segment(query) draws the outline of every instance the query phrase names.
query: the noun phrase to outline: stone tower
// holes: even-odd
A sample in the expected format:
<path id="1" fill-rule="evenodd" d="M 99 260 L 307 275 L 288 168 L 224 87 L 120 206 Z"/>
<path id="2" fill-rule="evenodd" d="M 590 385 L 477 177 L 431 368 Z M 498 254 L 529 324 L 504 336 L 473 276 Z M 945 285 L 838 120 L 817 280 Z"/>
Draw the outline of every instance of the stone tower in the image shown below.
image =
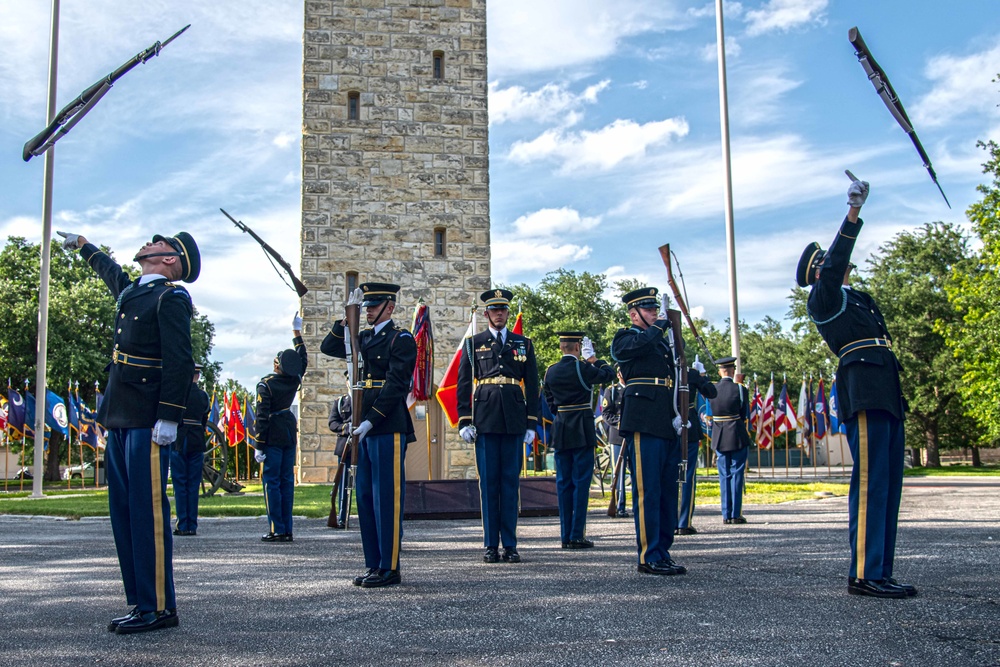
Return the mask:
<path id="1" fill-rule="evenodd" d="M 348 289 L 370 280 L 402 285 L 394 321 L 409 329 L 414 307 L 420 299 L 429 306 L 435 340 L 435 385 L 440 379 L 468 324 L 469 308 L 490 282 L 486 20 L 486 0 L 305 0 L 302 169 L 302 279 L 311 291 L 303 298 L 304 332 L 311 362 L 300 396 L 300 482 L 329 482 L 335 473 L 334 437 L 326 425 L 331 402 L 345 391 L 344 364 L 319 354 L 319 345 L 334 321 L 341 318 Z M 407 478 L 462 478 L 475 476 L 474 454 L 447 425 L 435 400 L 413 413 L 418 441 L 407 448 Z"/>

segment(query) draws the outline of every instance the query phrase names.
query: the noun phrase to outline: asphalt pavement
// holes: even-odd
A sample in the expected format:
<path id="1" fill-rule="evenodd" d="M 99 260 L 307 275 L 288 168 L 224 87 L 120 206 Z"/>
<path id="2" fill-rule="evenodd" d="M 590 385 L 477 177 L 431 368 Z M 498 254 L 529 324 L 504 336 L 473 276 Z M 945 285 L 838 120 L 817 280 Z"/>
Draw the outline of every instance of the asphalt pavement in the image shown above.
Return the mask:
<path id="1" fill-rule="evenodd" d="M 519 526 L 521 564 L 483 564 L 479 521 L 407 521 L 405 528 L 401 586 L 361 590 L 349 581 L 363 570 L 359 532 L 329 530 L 322 519 L 297 519 L 294 544 L 263 544 L 264 519 L 202 519 L 197 537 L 175 538 L 174 561 L 180 627 L 147 634 L 120 636 L 105 631 L 108 619 L 127 611 L 108 521 L 0 516 L 0 665 L 167 665 L 530 665 L 963 666 L 1000 664 L 1000 478 L 907 480 L 901 514 L 895 578 L 919 586 L 919 596 L 899 601 L 847 596 L 847 499 L 828 498 L 773 505 L 745 505 L 746 525 L 723 526 L 715 504 L 697 508 L 694 524 L 700 533 L 677 538 L 671 556 L 690 570 L 684 577 L 658 577 L 636 573 L 634 523 L 591 512 L 587 535 L 598 544 L 592 551 L 561 550 L 556 517 L 521 519 Z"/>

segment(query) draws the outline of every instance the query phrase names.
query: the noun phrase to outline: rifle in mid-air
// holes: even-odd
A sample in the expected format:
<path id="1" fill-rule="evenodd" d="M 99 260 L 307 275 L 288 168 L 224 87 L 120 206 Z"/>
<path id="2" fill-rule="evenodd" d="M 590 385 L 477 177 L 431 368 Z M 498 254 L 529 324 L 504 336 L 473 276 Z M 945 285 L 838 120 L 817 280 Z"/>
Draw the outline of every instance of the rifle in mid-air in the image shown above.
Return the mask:
<path id="1" fill-rule="evenodd" d="M 152 58 L 159 55 L 160 51 L 189 28 L 189 24 L 162 42 L 158 41 L 132 58 L 117 69 L 88 88 L 58 113 L 49 125 L 34 137 L 24 144 L 22 158 L 26 162 L 35 156 L 41 155 L 72 129 L 100 100 L 113 85 L 118 80 L 138 64 L 143 64 Z"/>
<path id="2" fill-rule="evenodd" d="M 922 160 L 925 168 L 939 190 L 947 205 L 951 209 L 950 203 L 939 183 L 929 157 L 924 149 L 902 104 L 894 90 L 886 74 L 873 57 L 860 32 L 857 27 L 852 27 L 849 31 L 849 40 L 855 50 L 856 55 L 878 95 L 902 129 L 908 135 Z"/>
<path id="3" fill-rule="evenodd" d="M 290 278 L 293 283 L 289 287 L 295 291 L 300 298 L 308 292 L 308 288 L 296 277 L 289 263 L 275 250 L 258 235 L 244 223 L 235 219 L 227 212 L 220 207 L 220 210 L 236 227 L 256 240 L 283 281 L 288 284 L 274 263 L 276 261 Z"/>

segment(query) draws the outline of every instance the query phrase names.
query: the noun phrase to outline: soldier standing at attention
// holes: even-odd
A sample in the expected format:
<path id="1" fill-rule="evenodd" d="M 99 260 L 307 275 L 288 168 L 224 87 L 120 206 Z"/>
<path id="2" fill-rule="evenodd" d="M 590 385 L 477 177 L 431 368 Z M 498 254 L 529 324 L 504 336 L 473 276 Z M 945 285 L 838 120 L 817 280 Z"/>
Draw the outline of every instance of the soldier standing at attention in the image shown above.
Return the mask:
<path id="1" fill-rule="evenodd" d="M 175 281 L 194 282 L 200 273 L 200 254 L 194 239 L 185 231 L 171 237 L 156 234 L 134 256 L 143 274 L 133 282 L 118 263 L 80 235 L 58 232 L 66 249 L 81 248 L 81 255 L 105 282 L 116 301 L 114 346 L 106 392 L 96 417 L 109 430 L 106 454 L 110 518 L 127 601 L 133 607 L 126 615 L 112 619 L 107 630 L 123 635 L 178 626 L 172 564 L 172 537 L 169 530 L 170 510 L 166 489 L 170 444 L 176 439 L 178 426 L 182 420 L 194 370 L 190 329 L 193 306 L 187 290 Z"/>
<path id="2" fill-rule="evenodd" d="M 509 304 L 514 294 L 507 289 L 495 289 L 484 292 L 479 298 L 485 305 L 489 328 L 468 340 L 465 358 L 459 369 L 457 396 L 460 435 L 466 443 L 475 443 L 476 461 L 480 484 L 485 553 L 483 560 L 487 563 L 505 562 L 516 563 L 522 561 L 517 549 L 516 531 L 519 499 L 519 478 L 525 445 L 534 441 L 536 417 L 533 413 L 539 404 L 537 363 L 531 340 L 508 330 Z"/>
<path id="3" fill-rule="evenodd" d="M 268 521 L 268 532 L 261 537 L 261 542 L 293 542 L 294 472 L 297 444 L 297 422 L 291 406 L 300 387 L 308 362 L 308 356 L 301 333 L 302 320 L 297 311 L 293 319 L 293 349 L 280 350 L 273 360 L 273 372 L 263 377 L 257 385 L 255 461 L 263 464 L 262 478 Z"/>
<path id="4" fill-rule="evenodd" d="M 358 333 L 362 366 L 356 381 L 363 389 L 362 404 L 351 408 L 360 411 L 362 422 L 352 433 L 359 449 L 356 482 L 358 516 L 367 571 L 352 580 L 355 585 L 367 588 L 395 585 L 401 582 L 399 555 L 401 544 L 405 481 L 404 459 L 407 444 L 416 440 L 406 401 L 416 362 L 416 344 L 410 332 L 395 325 L 391 318 L 397 303 L 398 284 L 364 283 L 351 294 L 347 306 L 360 304 L 365 311 L 369 328 Z M 321 345 L 323 354 L 339 358 L 347 358 L 346 319 L 334 324 Z"/>
<path id="5" fill-rule="evenodd" d="M 715 398 L 717 392 L 714 384 L 707 381 L 702 382 L 692 379 L 695 374 L 702 378 L 706 377 L 704 364 L 696 357 L 688 374 L 689 386 L 698 386 L 697 392 L 691 391 L 689 395 L 689 424 L 687 433 L 685 477 L 681 490 L 681 500 L 676 535 L 688 535 L 698 533 L 692 524 L 695 506 L 698 454 L 702 438 L 704 434 L 697 408 L 697 393 L 708 399 Z"/>
<path id="6" fill-rule="evenodd" d="M 631 474 L 628 451 L 619 429 L 623 396 L 625 387 L 620 370 L 615 363 L 617 382 L 608 387 L 603 391 L 602 402 L 602 417 L 607 429 L 608 442 L 611 446 L 612 466 L 618 471 L 615 483 L 617 487 L 617 504 L 615 510 L 616 518 L 629 518 L 630 514 L 626 511 L 626 488 L 625 479 L 627 474 Z M 624 457 L 620 469 L 618 465 L 619 457 Z"/>
<path id="7" fill-rule="evenodd" d="M 727 524 L 745 524 L 746 520 L 741 513 L 745 476 L 745 469 L 751 441 L 748 430 L 749 402 L 746 390 L 742 385 L 734 381 L 736 358 L 731 356 L 718 359 L 715 363 L 722 378 L 716 385 L 717 396 L 711 400 L 712 417 L 713 421 L 712 446 L 717 455 L 723 522 Z"/>
<path id="8" fill-rule="evenodd" d="M 863 223 L 858 215 L 869 193 L 869 183 L 856 180 L 848 171 L 852 181 L 848 193 L 848 213 L 828 252 L 824 252 L 816 242 L 806 247 L 797 266 L 796 279 L 801 287 L 813 286 L 807 304 L 809 315 L 829 347 L 839 358 L 837 373 L 839 410 L 847 429 L 848 444 L 854 461 L 849 492 L 849 527 L 851 558 L 847 593 L 884 598 L 901 598 L 918 594 L 914 586 L 897 582 L 892 575 L 903 474 L 904 448 L 904 413 L 908 407 L 902 395 L 899 374 L 901 366 L 891 348 L 891 339 L 883 316 L 870 294 L 850 288 L 851 256 Z"/>
<path id="9" fill-rule="evenodd" d="M 677 575 L 686 573 L 686 568 L 673 562 L 669 553 L 677 523 L 677 472 L 680 456 L 678 436 L 683 426 L 681 414 L 687 415 L 687 406 L 677 406 L 675 352 L 667 318 L 667 296 L 658 302 L 656 288 L 643 287 L 623 296 L 632 326 L 616 332 L 612 345 L 612 357 L 618 362 L 625 384 L 622 413 L 619 427 L 630 449 L 630 463 L 634 472 L 633 497 L 638 555 L 637 572 L 655 575 Z M 689 385 L 696 389 L 704 379 L 697 373 L 689 379 Z"/>
<path id="10" fill-rule="evenodd" d="M 202 366 L 196 363 L 182 424 L 179 426 L 177 439 L 173 444 L 170 456 L 170 466 L 174 495 L 177 520 L 173 536 L 193 536 L 197 534 L 197 522 L 198 506 L 206 445 L 206 432 L 208 416 L 210 411 L 210 400 L 207 393 L 197 385 L 201 375 Z"/>
<path id="11" fill-rule="evenodd" d="M 553 434 L 562 549 L 581 549 L 594 547 L 594 543 L 586 538 L 585 531 L 590 488 L 593 475 L 597 442 L 591 398 L 593 386 L 614 381 L 614 368 L 596 357 L 592 343 L 581 331 L 558 332 L 560 350 L 564 353 L 561 360 L 547 369 L 543 384 L 544 397 L 554 417 Z"/>

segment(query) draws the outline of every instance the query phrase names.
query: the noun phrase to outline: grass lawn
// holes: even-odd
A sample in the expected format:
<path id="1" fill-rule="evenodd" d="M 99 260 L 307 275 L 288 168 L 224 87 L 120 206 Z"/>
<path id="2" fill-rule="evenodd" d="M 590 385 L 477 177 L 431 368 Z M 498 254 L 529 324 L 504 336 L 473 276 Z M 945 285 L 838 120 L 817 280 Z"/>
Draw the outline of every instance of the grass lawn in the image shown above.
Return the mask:
<path id="1" fill-rule="evenodd" d="M 979 467 L 974 467 L 970 465 L 958 464 L 940 467 L 920 467 L 905 469 L 904 476 L 924 477 L 929 476 L 1000 476 L 1000 465 L 986 465 Z"/>
<path id="2" fill-rule="evenodd" d="M 29 491 L 0 494 L 0 514 L 61 516 L 71 518 L 108 516 L 107 489 L 74 489 L 70 491 L 60 485 L 54 484 L 44 488 L 45 498 L 31 500 Z M 816 497 L 816 492 L 827 492 L 836 495 L 847 495 L 847 484 L 788 482 L 748 482 L 745 502 L 756 504 L 777 503 Z M 199 503 L 199 517 L 261 516 L 266 513 L 260 484 L 249 484 L 245 489 L 245 494 L 230 496 L 223 494 L 201 499 Z M 323 518 L 328 516 L 330 504 L 330 485 L 310 485 L 296 486 L 295 514 L 312 518 Z M 699 477 L 697 501 L 708 503 L 718 502 L 719 488 L 714 477 Z M 610 496 L 591 498 L 590 509 L 606 509 Z M 168 496 L 173 490 L 168 486 Z"/>

